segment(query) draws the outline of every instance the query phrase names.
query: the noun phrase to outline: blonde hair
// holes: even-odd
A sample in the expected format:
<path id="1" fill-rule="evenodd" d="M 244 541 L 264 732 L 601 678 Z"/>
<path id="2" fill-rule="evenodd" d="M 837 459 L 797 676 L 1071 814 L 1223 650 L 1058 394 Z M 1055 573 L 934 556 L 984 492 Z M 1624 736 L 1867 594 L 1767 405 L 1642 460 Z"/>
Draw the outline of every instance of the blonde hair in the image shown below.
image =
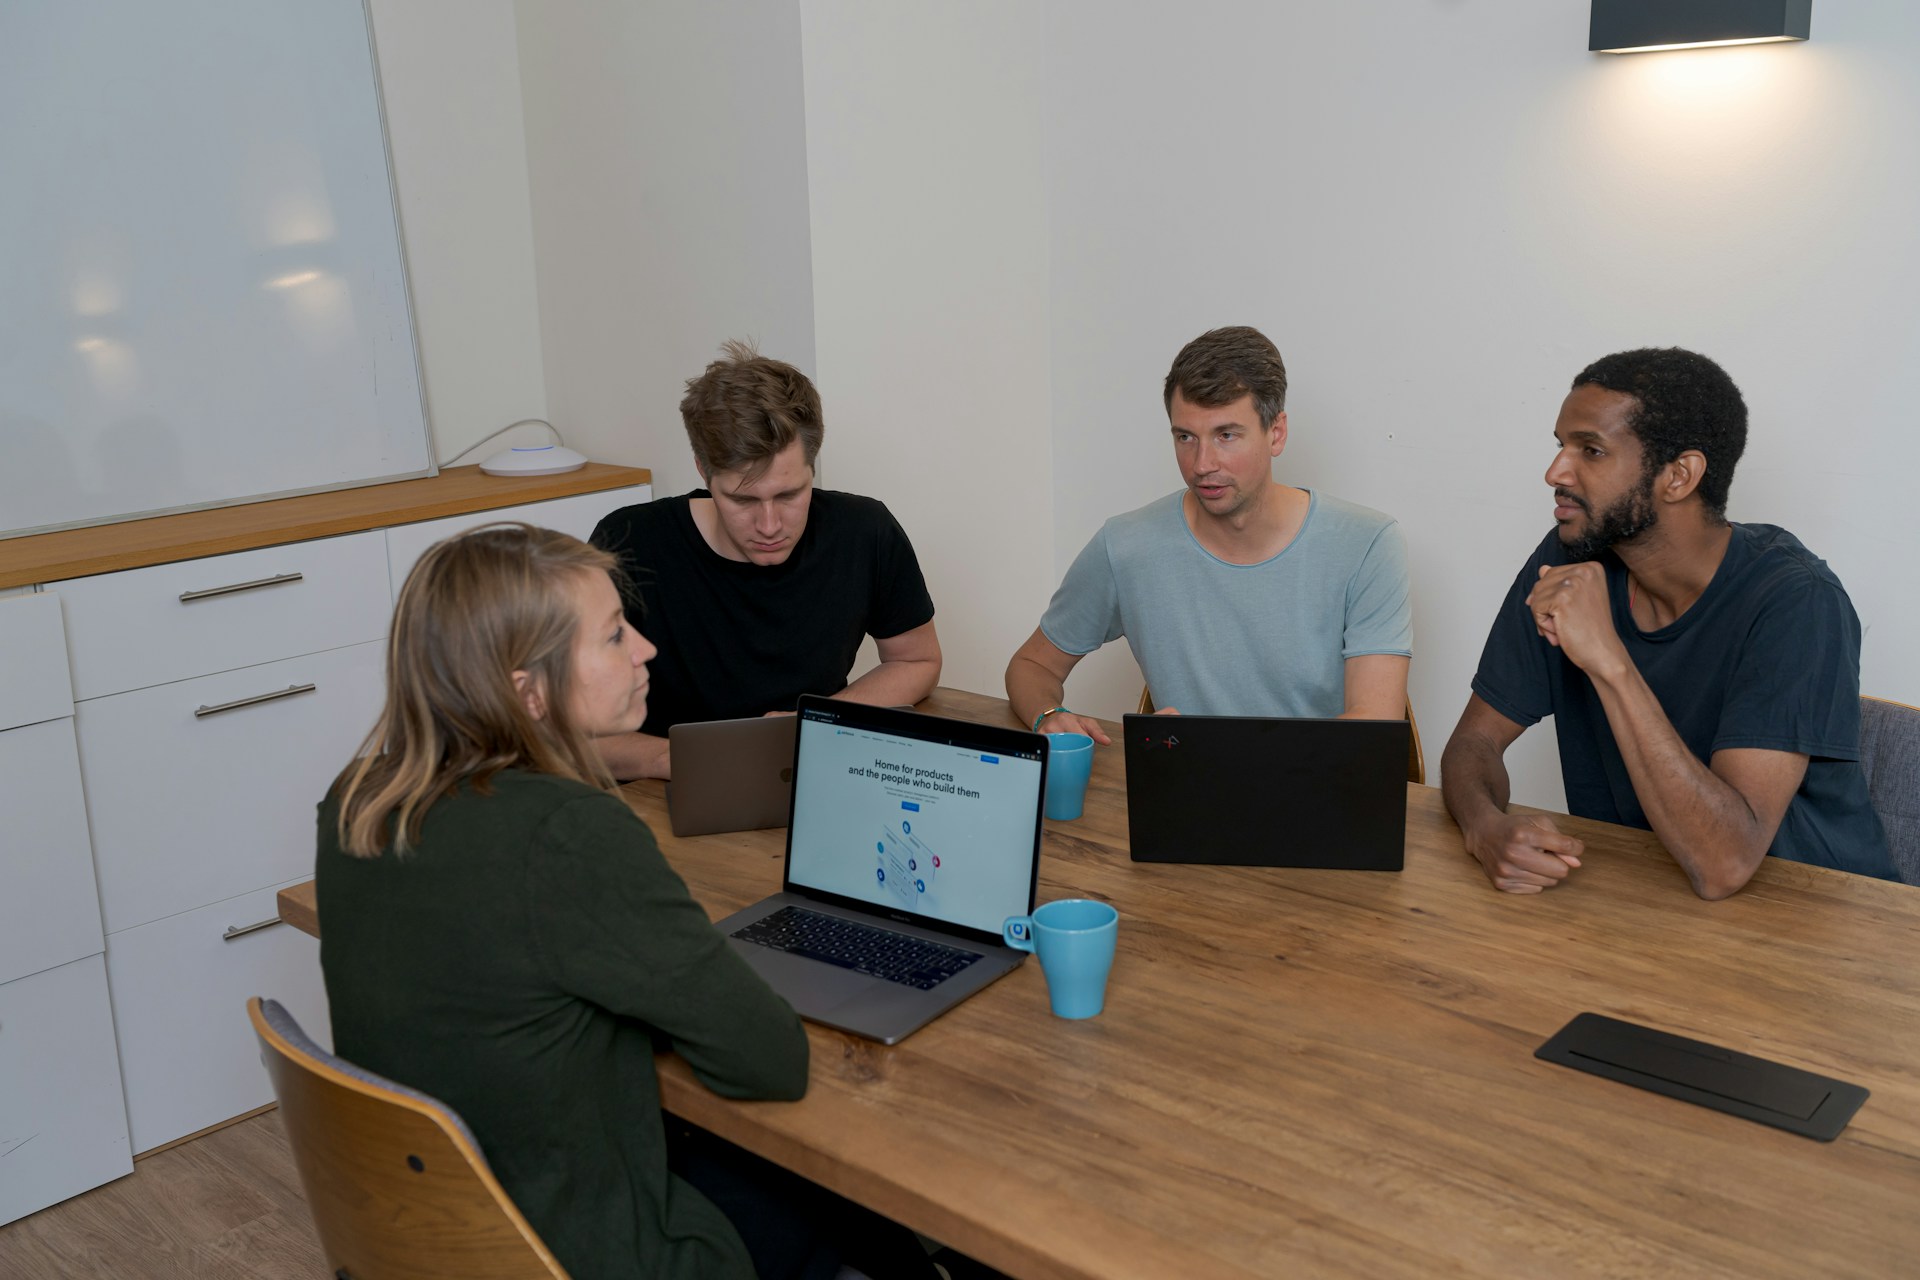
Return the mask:
<path id="1" fill-rule="evenodd" d="M 468 782 L 483 795 L 493 774 L 515 767 L 610 788 L 615 785 L 587 734 L 573 724 L 568 709 L 578 611 L 573 589 L 583 574 L 616 572 L 615 557 L 568 535 L 522 523 L 501 523 L 438 542 L 415 563 L 399 595 L 387 648 L 385 706 L 354 760 L 337 778 L 339 843 L 352 856 L 374 857 L 390 845 L 401 855 L 417 843 L 426 813 L 436 801 Z M 537 718 L 512 680 L 514 671 L 526 671 L 545 707 Z"/>

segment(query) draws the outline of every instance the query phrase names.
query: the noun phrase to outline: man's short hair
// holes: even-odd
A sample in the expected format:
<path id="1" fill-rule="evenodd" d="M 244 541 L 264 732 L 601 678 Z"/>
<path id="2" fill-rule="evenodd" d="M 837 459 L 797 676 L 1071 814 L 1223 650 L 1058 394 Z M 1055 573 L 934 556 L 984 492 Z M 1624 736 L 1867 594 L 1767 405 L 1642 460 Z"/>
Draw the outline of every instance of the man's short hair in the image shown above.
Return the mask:
<path id="1" fill-rule="evenodd" d="M 1262 430 L 1269 429 L 1286 405 L 1287 373 L 1278 348 L 1258 330 L 1244 325 L 1212 329 L 1187 344 L 1177 355 L 1163 386 L 1163 402 L 1169 413 L 1176 389 L 1191 404 L 1209 408 L 1222 407 L 1251 393 Z"/>
<path id="2" fill-rule="evenodd" d="M 1678 347 L 1635 349 L 1606 356 L 1590 364 L 1572 382 L 1573 389 L 1590 384 L 1632 396 L 1638 402 L 1627 423 L 1643 444 L 1645 475 L 1649 476 L 1687 450 L 1699 450 L 1708 462 L 1697 490 L 1709 515 L 1723 521 L 1734 470 L 1744 450 L 1747 432 L 1747 409 L 1738 386 L 1715 361 Z"/>
<path id="3" fill-rule="evenodd" d="M 819 394 L 809 379 L 793 365 L 760 355 L 750 343 L 733 339 L 722 346 L 723 357 L 709 364 L 699 377 L 688 380 L 680 411 L 694 457 L 704 478 L 719 472 L 744 471 L 750 481 L 764 471 L 774 457 L 796 440 L 802 443 L 806 465 L 813 468 L 824 434 Z"/>

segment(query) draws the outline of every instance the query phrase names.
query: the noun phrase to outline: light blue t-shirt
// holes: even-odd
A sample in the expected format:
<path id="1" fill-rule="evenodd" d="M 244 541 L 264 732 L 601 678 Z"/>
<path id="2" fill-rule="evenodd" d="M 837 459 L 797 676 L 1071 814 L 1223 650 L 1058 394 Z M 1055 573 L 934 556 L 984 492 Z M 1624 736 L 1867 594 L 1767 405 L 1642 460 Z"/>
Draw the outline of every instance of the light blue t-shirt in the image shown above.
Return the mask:
<path id="1" fill-rule="evenodd" d="M 1048 639 L 1067 654 L 1082 655 L 1125 635 L 1157 704 L 1191 714 L 1303 717 L 1338 717 L 1345 707 L 1344 660 L 1373 653 L 1411 656 L 1411 607 L 1406 547 L 1396 521 L 1382 513 L 1313 491 L 1304 525 L 1283 552 L 1255 565 L 1234 565 L 1211 555 L 1194 537 L 1182 513 L 1183 490 L 1108 520 L 1072 564 L 1039 625 Z"/>

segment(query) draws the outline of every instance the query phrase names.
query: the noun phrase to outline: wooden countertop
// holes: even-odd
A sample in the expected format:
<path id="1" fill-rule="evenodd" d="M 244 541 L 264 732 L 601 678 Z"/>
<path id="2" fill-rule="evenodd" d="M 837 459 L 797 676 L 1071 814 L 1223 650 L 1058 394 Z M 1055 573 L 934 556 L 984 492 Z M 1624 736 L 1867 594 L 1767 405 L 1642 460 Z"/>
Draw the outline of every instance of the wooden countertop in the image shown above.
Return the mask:
<path id="1" fill-rule="evenodd" d="M 1495 892 L 1467 854 L 1435 788 L 1409 786 L 1406 867 L 1402 874 L 1139 864 L 1128 859 L 1123 752 L 1099 747 L 1083 820 L 1047 824 L 1039 897 L 1097 896 L 1120 909 L 1119 950 L 1103 1015 L 1079 1024 L 1050 1017 L 1040 967 L 1031 962 L 891 1049 L 811 1024 L 812 1088 L 801 1103 L 733 1102 L 704 1089 L 677 1056 L 660 1058 L 662 1100 L 672 1112 L 1025 1280 L 1158 1280 L 1162 1277 L 1698 1276 L 1880 1276 L 1910 1273 L 1920 1255 L 1920 890 L 1769 857 L 1744 891 L 1723 902 L 1701 902 L 1651 832 L 1562 818 L 1587 843 L 1585 866 L 1554 892 L 1525 898 Z M 1873 1094 L 1838 1140 L 1828 1145 L 1534 1059 L 1532 1050 L 1581 1010 L 1594 1010 L 1859 1083 Z M 640 781 L 623 790 L 696 896 L 716 918 L 780 889 L 783 831 L 673 838 L 660 783 Z M 1004 701 L 942 688 L 925 709 L 1011 725 Z M 282 918 L 315 931 L 311 884 L 280 893 Z"/>
<path id="2" fill-rule="evenodd" d="M 511 478 L 486 475 L 476 465 L 445 469 L 437 476 L 100 525 L 0 540 L 0 590 L 314 539 L 607 490 L 652 483 L 650 470 L 590 462 L 584 469 L 559 475 Z"/>

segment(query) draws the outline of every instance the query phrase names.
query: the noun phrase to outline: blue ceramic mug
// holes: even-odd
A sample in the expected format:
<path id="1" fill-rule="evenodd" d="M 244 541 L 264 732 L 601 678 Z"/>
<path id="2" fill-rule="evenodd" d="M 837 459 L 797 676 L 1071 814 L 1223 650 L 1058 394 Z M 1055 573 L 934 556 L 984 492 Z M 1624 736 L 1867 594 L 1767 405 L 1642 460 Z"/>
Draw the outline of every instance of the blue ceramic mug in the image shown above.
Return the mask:
<path id="1" fill-rule="evenodd" d="M 1037 954 L 1047 982 L 1052 1012 L 1061 1018 L 1082 1019 L 1098 1015 L 1103 1009 L 1105 988 L 1115 953 L 1118 913 L 1110 904 L 1088 899 L 1063 899 L 1043 904 L 1029 916 L 1008 917 L 1002 929 L 1007 945 Z"/>
<path id="2" fill-rule="evenodd" d="M 1092 763 L 1094 742 L 1090 736 L 1076 732 L 1046 733 L 1048 758 L 1044 810 L 1046 818 L 1061 821 L 1081 818 Z"/>

